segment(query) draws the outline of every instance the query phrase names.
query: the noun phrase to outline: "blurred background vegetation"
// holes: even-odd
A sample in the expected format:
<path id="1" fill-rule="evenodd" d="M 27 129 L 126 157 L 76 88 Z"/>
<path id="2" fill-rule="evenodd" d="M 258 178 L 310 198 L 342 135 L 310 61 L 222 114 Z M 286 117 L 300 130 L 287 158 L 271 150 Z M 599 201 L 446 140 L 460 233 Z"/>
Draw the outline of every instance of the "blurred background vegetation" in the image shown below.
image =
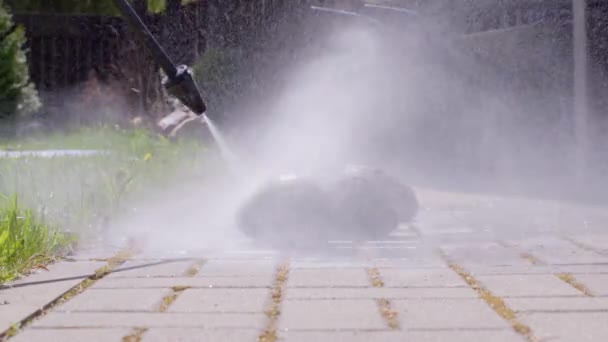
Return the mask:
<path id="1" fill-rule="evenodd" d="M 25 115 L 32 113 L 40 108 L 40 104 L 35 86 L 30 82 L 29 71 L 24 46 L 26 42 L 24 28 L 17 25 L 13 22 L 12 17 L 5 6 L 0 6 L 0 120 L 9 120 L 20 114 Z"/>
<path id="2" fill-rule="evenodd" d="M 158 66 L 120 18 L 111 0 L 0 0 L 0 188 L 0 283 L 7 281 L 70 251 L 76 241 L 91 241 L 100 238 L 113 221 L 131 213 L 141 203 L 152 196 L 162 196 L 164 190 L 188 180 L 202 184 L 225 166 L 214 147 L 198 133 L 169 139 L 156 126 L 157 120 L 172 110 L 160 84 Z M 276 52 L 288 35 L 275 39 L 292 8 L 300 8 L 288 0 L 208 0 L 133 0 L 134 6 L 175 62 L 192 66 L 207 102 L 218 118 L 249 91 L 263 92 L 255 65 L 267 55 L 268 47 Z M 61 155 L 64 150 L 78 150 L 86 153 L 78 156 Z M 34 151 L 59 151 L 56 156 L 36 155 Z M 265 66 L 272 66 L 272 58 L 265 58 Z"/>
<path id="3" fill-rule="evenodd" d="M 85 14 L 93 14 L 120 15 L 114 4 L 114 0 L 8 0 L 8 3 L 15 12 L 39 12 Z M 167 0 L 146 0 L 147 9 L 151 13 L 161 13 L 167 8 Z M 183 6 L 200 0 L 180 0 Z"/>

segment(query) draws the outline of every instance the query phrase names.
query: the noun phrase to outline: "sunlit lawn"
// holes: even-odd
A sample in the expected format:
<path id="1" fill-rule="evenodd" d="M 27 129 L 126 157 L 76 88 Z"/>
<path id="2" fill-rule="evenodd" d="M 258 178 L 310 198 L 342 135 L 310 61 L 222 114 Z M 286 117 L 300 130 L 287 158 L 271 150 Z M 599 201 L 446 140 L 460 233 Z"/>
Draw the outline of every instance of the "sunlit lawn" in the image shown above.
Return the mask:
<path id="1" fill-rule="evenodd" d="M 65 236 L 82 236 L 95 233 L 123 211 L 126 203 L 147 192 L 160 191 L 181 177 L 203 177 L 209 154 L 198 141 L 191 139 L 171 141 L 145 129 L 132 129 L 126 130 L 104 127 L 85 128 L 68 134 L 59 134 L 22 141 L 0 141 L 0 150 L 82 149 L 101 151 L 99 154 L 77 157 L 60 157 L 42 158 L 38 157 L 0 158 L 0 195 L 4 203 L 0 216 L 0 283 L 12 278 L 34 266 L 45 263 L 65 250 L 72 241 Z"/>

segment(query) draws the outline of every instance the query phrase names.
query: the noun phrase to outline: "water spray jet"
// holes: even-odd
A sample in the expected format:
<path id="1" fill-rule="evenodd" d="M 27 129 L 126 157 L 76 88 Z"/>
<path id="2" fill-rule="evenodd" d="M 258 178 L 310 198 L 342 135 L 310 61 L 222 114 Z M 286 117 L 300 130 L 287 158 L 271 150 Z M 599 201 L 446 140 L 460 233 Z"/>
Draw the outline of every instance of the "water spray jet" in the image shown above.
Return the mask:
<path id="1" fill-rule="evenodd" d="M 356 166 L 346 168 L 332 180 L 324 184 L 320 179 L 299 176 L 273 177 L 248 198 L 237 213 L 238 226 L 241 231 L 261 244 L 266 244 L 279 249 L 324 248 L 329 240 L 345 240 L 364 241 L 384 238 L 401 223 L 412 220 L 418 210 L 418 203 L 413 190 L 376 168 Z M 169 93 L 174 96 L 196 114 L 200 116 L 200 120 L 206 124 L 223 157 L 240 180 L 248 178 L 242 174 L 243 168 L 226 142 L 221 132 L 206 112 L 207 108 L 188 67 L 175 65 L 155 39 L 141 19 L 126 0 L 114 0 L 116 4 L 139 37 L 147 46 L 168 77 L 164 83 Z M 379 20 L 359 13 L 315 6 L 311 6 L 312 10 L 362 19 L 376 27 L 385 27 Z"/>
<path id="2" fill-rule="evenodd" d="M 233 173 L 240 174 L 239 162 L 237 157 L 229 146 L 225 139 L 223 134 L 217 126 L 206 114 L 202 114 L 201 119 L 207 126 L 219 150 L 222 157 L 229 165 Z"/>

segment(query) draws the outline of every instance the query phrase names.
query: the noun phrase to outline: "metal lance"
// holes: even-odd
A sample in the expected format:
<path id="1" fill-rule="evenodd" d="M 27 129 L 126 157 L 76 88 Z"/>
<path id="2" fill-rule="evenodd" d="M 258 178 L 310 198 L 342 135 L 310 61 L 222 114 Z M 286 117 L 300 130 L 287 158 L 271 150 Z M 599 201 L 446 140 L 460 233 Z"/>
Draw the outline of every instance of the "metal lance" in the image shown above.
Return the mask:
<path id="1" fill-rule="evenodd" d="M 198 87 L 188 66 L 184 65 L 176 66 L 152 34 L 148 28 L 127 0 L 114 0 L 115 4 L 121 13 L 138 37 L 147 47 L 156 61 L 164 71 L 167 78 L 163 80 L 163 84 L 170 95 L 174 96 L 199 116 L 205 113 L 207 108 Z"/>

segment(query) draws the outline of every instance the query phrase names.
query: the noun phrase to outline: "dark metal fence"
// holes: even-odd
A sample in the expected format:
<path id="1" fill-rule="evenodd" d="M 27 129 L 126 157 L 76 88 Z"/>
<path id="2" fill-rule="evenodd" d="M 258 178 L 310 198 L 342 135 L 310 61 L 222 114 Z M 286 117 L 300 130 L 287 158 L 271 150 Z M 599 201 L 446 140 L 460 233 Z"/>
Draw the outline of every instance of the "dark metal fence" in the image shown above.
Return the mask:
<path id="1" fill-rule="evenodd" d="M 132 116 L 148 113 L 154 116 L 159 114 L 158 109 L 166 109 L 159 101 L 162 91 L 157 67 L 143 46 L 134 38 L 121 18 L 95 15 L 15 13 L 15 21 L 25 26 L 28 40 L 28 55 L 31 77 L 38 88 L 45 104 L 44 115 L 56 121 L 74 120 L 70 113 L 75 111 L 66 107 L 65 95 L 74 96 L 82 95 L 89 86 L 112 85 L 112 93 L 121 93 L 123 98 L 127 98 L 128 110 Z M 241 0 L 237 1 L 201 0 L 182 7 L 180 0 L 169 0 L 166 11 L 161 15 L 145 15 L 144 20 L 175 62 L 191 65 L 209 47 L 225 47 L 250 45 L 254 38 L 292 3 L 285 0 Z M 144 11 L 143 1 L 135 1 L 140 13 Z M 79 121 L 86 120 L 82 113 L 74 113 Z"/>
<path id="2" fill-rule="evenodd" d="M 15 15 L 15 20 L 27 28 L 28 46 L 29 53 L 28 57 L 32 79 L 41 91 L 54 90 L 74 85 L 86 80 L 92 70 L 111 69 L 111 65 L 117 62 L 122 46 L 126 45 L 123 25 L 120 19 L 107 17 L 45 14 Z"/>
<path id="3" fill-rule="evenodd" d="M 71 113 L 65 105 L 66 96 L 73 96 L 83 93 L 77 88 L 87 81 L 95 80 L 104 83 L 119 81 L 121 86 L 113 90 L 131 98 L 129 102 L 133 116 L 140 111 L 149 111 L 159 94 L 159 77 L 154 64 L 143 46 L 134 40 L 122 18 L 93 15 L 31 14 L 15 14 L 15 21 L 25 26 L 28 40 L 28 56 L 31 78 L 38 88 L 45 104 L 45 115 L 60 121 L 74 119 L 70 114 L 76 115 L 79 119 L 83 119 L 81 113 Z M 147 16 L 146 20 L 165 46 L 176 46 L 180 48 L 169 48 L 168 52 L 179 62 L 190 61 L 205 48 L 205 2 L 200 2 L 184 7 L 174 8 L 170 6 L 163 16 Z M 177 29 L 167 23 L 177 23 L 181 26 Z"/>

